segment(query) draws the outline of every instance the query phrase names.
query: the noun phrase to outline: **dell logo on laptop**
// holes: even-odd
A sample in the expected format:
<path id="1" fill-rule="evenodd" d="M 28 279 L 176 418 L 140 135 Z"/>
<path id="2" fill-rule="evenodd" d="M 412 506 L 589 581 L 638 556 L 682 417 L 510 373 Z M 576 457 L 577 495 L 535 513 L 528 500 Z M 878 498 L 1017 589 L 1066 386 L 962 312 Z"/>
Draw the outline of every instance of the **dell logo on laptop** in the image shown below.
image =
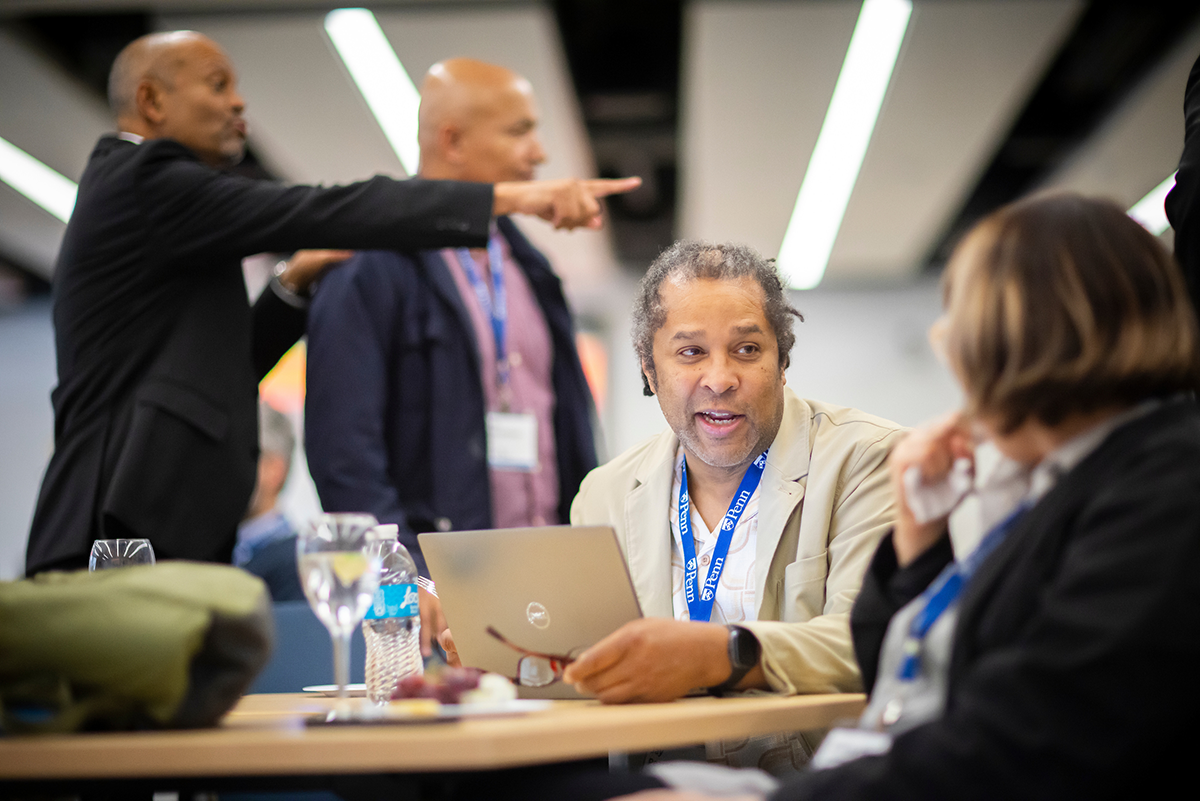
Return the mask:
<path id="1" fill-rule="evenodd" d="M 535 627 L 541 629 L 546 629 L 550 624 L 550 617 L 546 608 L 541 604 L 537 602 L 532 602 L 527 606 L 526 613 L 528 621 Z"/>

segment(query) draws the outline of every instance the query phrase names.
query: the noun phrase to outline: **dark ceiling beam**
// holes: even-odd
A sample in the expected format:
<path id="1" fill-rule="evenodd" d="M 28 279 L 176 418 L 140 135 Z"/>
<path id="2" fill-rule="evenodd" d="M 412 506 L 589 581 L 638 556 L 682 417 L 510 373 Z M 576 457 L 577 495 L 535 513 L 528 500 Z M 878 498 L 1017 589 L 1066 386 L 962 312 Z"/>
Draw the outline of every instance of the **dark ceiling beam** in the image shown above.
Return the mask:
<path id="1" fill-rule="evenodd" d="M 939 271 L 958 241 L 980 218 L 1034 189 L 1081 146 L 1200 19 L 1200 4 L 1190 0 L 1182 2 L 1129 2 L 1125 0 L 1092 0 L 1078 21 L 972 191 L 927 258 L 927 270 Z"/>

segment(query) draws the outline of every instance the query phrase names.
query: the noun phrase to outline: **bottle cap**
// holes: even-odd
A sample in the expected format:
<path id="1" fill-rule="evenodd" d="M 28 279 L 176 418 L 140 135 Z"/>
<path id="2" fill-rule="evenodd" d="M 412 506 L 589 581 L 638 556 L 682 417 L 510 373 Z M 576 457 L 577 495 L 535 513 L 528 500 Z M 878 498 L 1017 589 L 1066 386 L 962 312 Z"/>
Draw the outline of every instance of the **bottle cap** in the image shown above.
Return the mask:
<path id="1" fill-rule="evenodd" d="M 374 539 L 379 540 L 397 540 L 399 528 L 397 524 L 382 524 L 374 527 Z"/>

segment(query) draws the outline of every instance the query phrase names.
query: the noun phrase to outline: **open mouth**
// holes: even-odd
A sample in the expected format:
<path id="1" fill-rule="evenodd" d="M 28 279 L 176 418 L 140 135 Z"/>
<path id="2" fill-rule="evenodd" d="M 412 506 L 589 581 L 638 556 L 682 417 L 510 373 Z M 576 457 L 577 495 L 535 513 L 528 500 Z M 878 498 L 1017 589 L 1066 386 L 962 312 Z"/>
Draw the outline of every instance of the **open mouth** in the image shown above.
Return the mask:
<path id="1" fill-rule="evenodd" d="M 737 423 L 743 416 L 728 412 L 714 411 L 697 412 L 697 416 L 710 425 L 717 428 L 729 427 Z"/>

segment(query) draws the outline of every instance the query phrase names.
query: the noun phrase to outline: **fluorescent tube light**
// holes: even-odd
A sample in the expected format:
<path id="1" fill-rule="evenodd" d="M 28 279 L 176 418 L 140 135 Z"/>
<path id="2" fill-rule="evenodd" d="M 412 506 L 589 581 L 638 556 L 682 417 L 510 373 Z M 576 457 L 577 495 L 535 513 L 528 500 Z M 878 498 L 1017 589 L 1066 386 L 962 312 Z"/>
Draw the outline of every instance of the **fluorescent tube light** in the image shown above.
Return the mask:
<path id="1" fill-rule="evenodd" d="M 418 124 L 419 94 L 371 11 L 361 8 L 347 8 L 332 11 L 325 17 L 325 29 L 331 41 L 407 173 L 415 176 L 419 163 Z"/>
<path id="2" fill-rule="evenodd" d="M 778 262 L 787 283 L 794 288 L 807 289 L 817 286 L 822 279 L 874 129 L 900 50 L 912 11 L 911 0 L 864 0 L 831 101 L 813 152 L 780 250 Z"/>
<path id="3" fill-rule="evenodd" d="M 64 223 L 69 219 L 76 201 L 77 185 L 69 179 L 0 137 L 0 179 Z"/>
<path id="4" fill-rule="evenodd" d="M 1165 232 L 1169 225 L 1165 210 L 1165 200 L 1166 196 L 1175 184 L 1176 173 L 1172 173 L 1169 177 L 1157 186 L 1127 211 L 1128 215 L 1153 234 L 1157 236 Z"/>

